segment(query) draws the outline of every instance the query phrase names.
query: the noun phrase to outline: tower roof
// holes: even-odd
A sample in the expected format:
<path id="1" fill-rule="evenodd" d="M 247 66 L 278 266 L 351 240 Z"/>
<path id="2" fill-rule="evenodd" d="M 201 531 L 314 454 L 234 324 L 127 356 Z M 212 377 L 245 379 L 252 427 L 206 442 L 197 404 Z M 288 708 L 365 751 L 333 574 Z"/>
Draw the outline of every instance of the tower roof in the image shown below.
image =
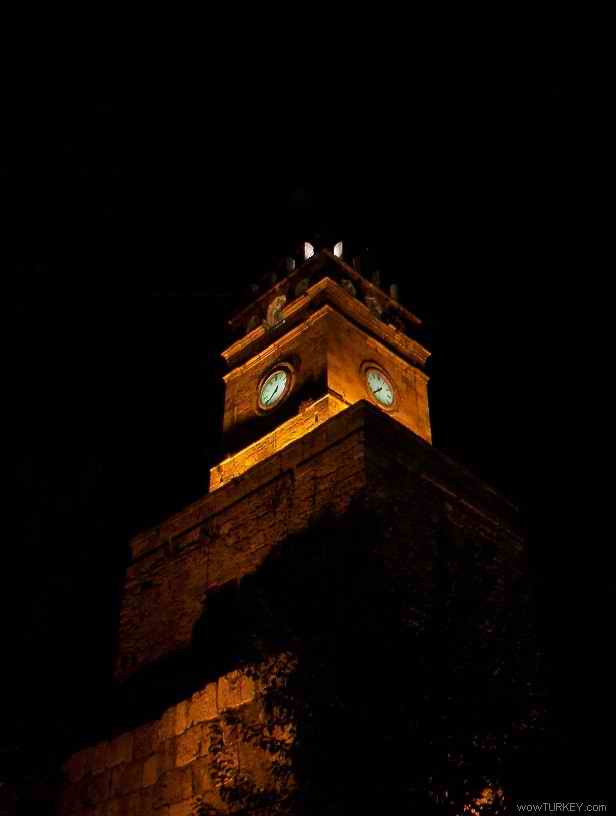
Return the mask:
<path id="1" fill-rule="evenodd" d="M 272 275 L 264 275 L 260 285 L 266 289 L 250 303 L 237 312 L 229 319 L 228 324 L 232 331 L 242 326 L 243 320 L 253 314 L 258 307 L 275 295 L 289 291 L 293 293 L 304 280 L 308 278 L 314 284 L 322 277 L 328 275 L 341 280 L 347 279 L 353 283 L 359 296 L 364 297 L 374 296 L 383 310 L 387 307 L 393 309 L 406 321 L 413 326 L 420 326 L 423 322 L 378 285 L 370 281 L 354 267 L 327 249 L 322 249 L 277 281 L 272 281 Z M 287 303 L 293 298 L 287 295 Z M 302 293 L 302 286 L 296 296 Z"/>
<path id="2" fill-rule="evenodd" d="M 395 349 L 406 358 L 423 367 L 430 353 L 413 337 L 421 326 L 422 321 L 399 303 L 397 299 L 366 278 L 352 266 L 325 248 L 276 281 L 270 278 L 271 285 L 251 303 L 232 316 L 228 322 L 232 342 L 222 355 L 228 364 L 233 365 L 240 363 L 305 318 L 306 313 L 328 303 L 390 347 Z"/>

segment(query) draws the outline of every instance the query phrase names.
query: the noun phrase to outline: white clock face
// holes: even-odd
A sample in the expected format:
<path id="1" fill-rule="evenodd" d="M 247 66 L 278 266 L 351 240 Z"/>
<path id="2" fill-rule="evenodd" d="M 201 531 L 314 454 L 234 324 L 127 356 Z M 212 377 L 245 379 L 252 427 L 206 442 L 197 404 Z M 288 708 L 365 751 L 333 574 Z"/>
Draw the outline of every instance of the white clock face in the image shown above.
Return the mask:
<path id="1" fill-rule="evenodd" d="M 391 407 L 394 402 L 394 391 L 393 386 L 385 374 L 378 369 L 374 368 L 368 368 L 366 372 L 366 379 L 369 390 L 376 401 L 386 407 Z"/>
<path id="2" fill-rule="evenodd" d="M 280 368 L 271 373 L 262 384 L 259 395 L 259 402 L 261 407 L 267 409 L 271 408 L 278 403 L 286 391 L 289 378 L 289 374 L 286 369 Z"/>

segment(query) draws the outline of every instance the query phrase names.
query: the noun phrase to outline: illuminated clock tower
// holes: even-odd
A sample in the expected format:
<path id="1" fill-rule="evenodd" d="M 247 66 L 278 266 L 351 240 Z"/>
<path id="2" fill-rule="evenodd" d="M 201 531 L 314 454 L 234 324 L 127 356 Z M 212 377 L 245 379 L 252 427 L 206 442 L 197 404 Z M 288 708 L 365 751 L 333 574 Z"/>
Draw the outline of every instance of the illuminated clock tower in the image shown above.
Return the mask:
<path id="1" fill-rule="evenodd" d="M 210 487 L 216 489 L 347 408 L 365 399 L 425 440 L 431 442 L 425 364 L 429 354 L 413 336 L 421 321 L 331 251 L 322 249 L 230 320 L 230 328 L 237 339 L 222 353 L 229 370 L 225 377 L 224 440 L 232 454 L 211 471 Z"/>
<path id="2" fill-rule="evenodd" d="M 160 813 L 181 816 L 196 812 L 266 812 L 264 794 L 282 786 L 275 770 L 284 750 L 271 744 L 276 736 L 292 744 L 302 727 L 269 723 L 268 685 L 242 653 L 235 634 L 245 624 L 237 598 L 266 570 L 273 556 L 291 542 L 322 547 L 324 517 L 351 549 L 364 529 L 379 530 L 370 553 L 375 574 L 383 568 L 408 581 L 409 593 L 422 598 L 422 621 L 434 616 L 443 571 L 470 556 L 491 563 L 486 582 L 472 590 L 503 605 L 515 579 L 523 550 L 515 510 L 500 496 L 432 447 L 425 366 L 429 353 L 419 341 L 421 321 L 399 304 L 395 285 L 386 292 L 345 259 L 342 244 L 314 251 L 308 244 L 302 257 L 291 260 L 283 277 L 268 280 L 251 302 L 229 320 L 230 343 L 223 353 L 226 365 L 223 434 L 226 457 L 211 468 L 209 493 L 163 523 L 134 537 L 122 596 L 117 654 L 115 713 L 104 732 L 87 742 L 66 761 L 62 814 Z M 371 685 L 380 705 L 405 694 L 398 680 L 383 688 L 385 669 Z M 256 793 L 262 807 L 238 809 L 247 788 Z M 329 557 L 335 558 L 336 536 L 330 537 Z M 252 723 L 251 729 L 238 726 L 242 718 Z M 282 627 L 284 612 L 273 617 Z"/>

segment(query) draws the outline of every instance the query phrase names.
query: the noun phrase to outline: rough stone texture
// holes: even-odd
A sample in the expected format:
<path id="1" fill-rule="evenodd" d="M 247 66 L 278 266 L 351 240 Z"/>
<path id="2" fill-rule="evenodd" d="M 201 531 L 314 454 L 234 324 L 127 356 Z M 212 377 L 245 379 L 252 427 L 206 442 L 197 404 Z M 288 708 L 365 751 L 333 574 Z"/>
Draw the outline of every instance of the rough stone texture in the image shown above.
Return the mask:
<path id="1" fill-rule="evenodd" d="M 129 732 L 121 735 L 116 738 L 110 743 L 108 751 L 108 763 L 110 767 L 129 761 L 132 757 L 133 734 Z"/>
<path id="2" fill-rule="evenodd" d="M 117 797 L 126 795 L 138 789 L 142 786 L 143 770 L 143 764 L 139 762 L 122 763 L 122 764 L 113 768 L 111 776 L 111 797 Z"/>
<path id="3" fill-rule="evenodd" d="M 159 775 L 176 767 L 177 753 L 177 738 L 171 737 L 163 742 L 160 747 L 158 752 L 159 760 Z"/>
<path id="4" fill-rule="evenodd" d="M 472 475 L 434 450 L 428 443 L 369 404 L 361 402 L 345 410 L 156 529 L 137 537 L 132 543 L 133 561 L 128 571 L 121 618 L 120 649 L 117 677 L 120 681 L 190 645 L 194 627 L 204 612 L 204 596 L 212 589 L 255 570 L 273 546 L 291 533 L 307 530 L 321 511 L 327 508 L 342 516 L 354 498 L 361 496 L 366 506 L 388 521 L 383 553 L 407 570 L 417 586 L 431 582 L 436 520 L 445 514 L 455 526 L 469 533 L 481 547 L 508 553 L 512 562 L 522 550 L 513 508 Z M 212 792 L 207 733 L 212 722 L 227 708 L 258 706 L 253 681 L 233 671 L 162 712 L 160 718 L 73 755 L 66 763 L 66 781 L 61 810 L 63 814 L 127 814 L 189 814 L 195 796 Z M 268 774 L 268 758 L 249 745 L 242 744 L 227 726 L 223 726 L 224 739 L 237 763 L 264 784 Z M 506 583 L 494 581 L 493 592 L 506 592 Z"/>
<path id="5" fill-rule="evenodd" d="M 240 690 L 243 689 L 242 704 L 259 705 L 254 695 L 254 683 L 235 670 L 217 681 L 227 690 L 227 704 L 216 707 L 217 683 L 210 683 L 187 700 L 166 709 L 159 719 L 141 725 L 132 732 L 125 733 L 110 742 L 104 741 L 74 754 L 64 763 L 65 782 L 60 809 L 60 814 L 86 816 L 93 812 L 106 816 L 133 814 L 137 816 L 153 813 L 159 814 L 175 807 L 178 813 L 191 812 L 184 810 L 195 802 L 195 797 L 213 790 L 208 753 L 207 725 L 228 708 L 240 704 Z M 178 736 L 172 731 L 171 724 L 185 721 L 191 723 Z M 252 766 L 257 766 L 252 746 L 246 746 L 244 751 Z M 186 713 L 190 709 L 199 721 L 188 720 Z M 225 741 L 231 740 L 231 732 L 224 726 Z M 99 766 L 104 756 L 106 763 L 104 767 Z M 267 778 L 264 769 L 260 777 Z"/>
<path id="6" fill-rule="evenodd" d="M 191 724 L 201 723 L 215 718 L 218 714 L 217 699 L 217 683 L 209 683 L 205 688 L 197 692 L 191 697 L 189 711 L 189 720 Z M 247 702 L 244 698 L 241 702 Z M 254 688 L 252 696 L 254 697 Z M 249 678 L 245 678 L 247 682 Z"/>
<path id="7" fill-rule="evenodd" d="M 210 774 L 210 764 L 208 758 L 204 756 L 197 759 L 192 763 L 191 767 L 193 778 L 193 791 L 196 796 L 201 796 L 213 789 L 213 783 Z"/>
<path id="8" fill-rule="evenodd" d="M 182 767 L 168 771 L 162 776 L 157 784 L 159 800 L 159 804 L 173 804 L 184 801 L 192 796 L 192 772 L 190 767 Z"/>
<path id="9" fill-rule="evenodd" d="M 241 673 L 234 671 L 225 676 L 221 677 L 218 682 L 218 702 L 221 710 L 223 710 L 241 705 Z"/>
<path id="10" fill-rule="evenodd" d="M 407 490 L 415 492 L 423 485 L 429 505 L 416 507 L 417 519 L 423 519 L 447 499 L 458 512 L 472 513 L 473 522 L 500 533 L 516 522 L 510 505 L 464 469 L 452 462 L 399 423 L 367 403 L 360 401 L 223 487 L 200 500 L 159 527 L 138 536 L 132 542 L 133 562 L 128 569 L 120 623 L 119 654 L 115 678 L 123 681 L 142 668 L 191 645 L 194 627 L 204 613 L 204 599 L 209 590 L 255 570 L 274 546 L 288 535 L 305 530 L 325 507 L 342 515 L 354 498 L 364 493 L 374 506 L 390 513 L 397 503 L 407 501 L 394 495 L 403 475 Z"/>
<path id="11" fill-rule="evenodd" d="M 256 690 L 255 681 L 242 672 L 240 675 L 240 703 L 243 704 L 249 702 L 255 698 L 256 694 Z"/>
<path id="12" fill-rule="evenodd" d="M 158 780 L 161 768 L 160 756 L 157 754 L 153 754 L 145 760 L 143 768 L 143 775 L 142 779 L 144 788 L 155 784 Z"/>
<path id="13" fill-rule="evenodd" d="M 158 740 L 162 742 L 174 736 L 175 732 L 176 715 L 175 706 L 166 710 L 160 720 L 158 726 Z"/>
<path id="14" fill-rule="evenodd" d="M 133 755 L 135 760 L 142 759 L 151 755 L 156 749 L 159 743 L 159 728 L 157 720 L 156 722 L 146 723 L 135 730 L 133 736 Z"/>
<path id="15" fill-rule="evenodd" d="M 190 728 L 177 738 L 176 764 L 178 767 L 186 765 L 195 760 L 201 754 L 202 732 L 202 728 L 200 724 Z"/>
<path id="16" fill-rule="evenodd" d="M 185 732 L 189 724 L 188 719 L 190 701 L 183 701 L 178 704 L 175 709 L 176 712 L 175 717 L 175 735 L 179 736 Z"/>
<path id="17" fill-rule="evenodd" d="M 315 428 L 317 424 L 321 424 L 349 406 L 344 402 L 331 394 L 327 394 L 316 401 L 301 409 L 299 413 L 281 424 L 273 430 L 234 455 L 229 457 L 210 469 L 210 491 L 218 489 L 244 473 L 257 463 L 263 461 Z"/>
<path id="18" fill-rule="evenodd" d="M 193 799 L 191 798 L 178 803 L 170 805 L 169 816 L 193 816 Z"/>

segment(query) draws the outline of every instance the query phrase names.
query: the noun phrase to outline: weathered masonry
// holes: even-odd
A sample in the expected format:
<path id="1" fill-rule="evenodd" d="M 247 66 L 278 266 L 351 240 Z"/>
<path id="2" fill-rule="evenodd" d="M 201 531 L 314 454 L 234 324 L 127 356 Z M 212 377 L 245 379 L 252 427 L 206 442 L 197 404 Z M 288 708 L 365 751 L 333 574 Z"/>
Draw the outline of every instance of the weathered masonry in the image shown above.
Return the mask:
<path id="1" fill-rule="evenodd" d="M 393 573 L 404 574 L 429 599 L 439 579 L 437 551 L 445 522 L 454 535 L 453 562 L 471 541 L 475 558 L 487 565 L 481 591 L 501 608 L 511 602 L 511 587 L 524 569 L 524 552 L 514 509 L 494 491 L 432 447 L 425 367 L 428 353 L 414 336 L 420 321 L 343 260 L 325 249 L 297 266 L 230 321 L 234 341 L 226 350 L 224 437 L 228 456 L 210 471 L 210 493 L 158 526 L 134 537 L 123 591 L 115 675 L 122 709 L 101 738 L 67 759 L 62 814 L 190 814 L 203 802 L 222 813 L 234 807 L 225 790 L 246 778 L 257 792 L 271 788 L 275 756 L 231 723 L 230 711 L 263 728 L 267 690 L 240 656 L 214 654 L 226 634 L 213 641 L 200 636 L 219 599 L 250 576 L 258 575 L 270 555 L 288 541 L 311 535 L 325 514 L 344 530 L 352 515 L 363 512 L 379 520 L 383 536 L 373 544 L 376 555 Z M 220 773 L 220 755 L 226 757 L 225 774 Z M 282 740 L 293 740 L 292 727 Z"/>

